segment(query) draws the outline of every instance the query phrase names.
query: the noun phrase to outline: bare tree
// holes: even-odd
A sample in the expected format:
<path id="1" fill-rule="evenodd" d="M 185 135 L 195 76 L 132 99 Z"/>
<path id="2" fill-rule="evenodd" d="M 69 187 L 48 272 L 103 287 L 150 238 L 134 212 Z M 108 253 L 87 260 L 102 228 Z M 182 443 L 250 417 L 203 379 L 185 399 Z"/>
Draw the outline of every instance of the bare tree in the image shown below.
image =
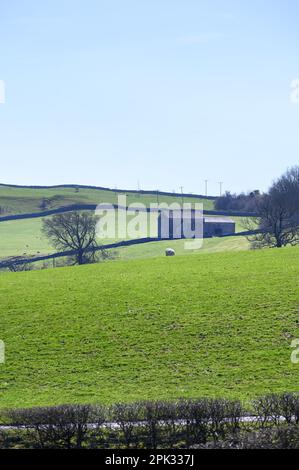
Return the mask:
<path id="1" fill-rule="evenodd" d="M 55 248 L 61 250 L 75 250 L 75 263 L 81 265 L 95 261 L 95 251 L 94 249 L 98 247 L 96 240 L 96 225 L 98 220 L 99 219 L 90 213 L 73 211 L 68 213 L 58 214 L 49 219 L 44 220 L 42 229 L 43 233 L 47 236 Z"/>
<path id="2" fill-rule="evenodd" d="M 256 199 L 256 207 L 257 217 L 248 221 L 246 229 L 251 230 L 256 223 L 259 228 L 259 233 L 255 234 L 249 238 L 254 247 L 262 247 L 267 246 L 280 248 L 289 244 L 293 245 L 299 243 L 299 167 L 294 167 L 281 176 L 271 187 L 268 193 Z"/>
<path id="3" fill-rule="evenodd" d="M 294 219 L 298 218 L 299 208 L 299 165 L 287 170 L 277 181 L 276 180 L 270 189 L 270 194 L 274 197 L 279 197 L 280 199 L 288 209 L 290 218 Z"/>

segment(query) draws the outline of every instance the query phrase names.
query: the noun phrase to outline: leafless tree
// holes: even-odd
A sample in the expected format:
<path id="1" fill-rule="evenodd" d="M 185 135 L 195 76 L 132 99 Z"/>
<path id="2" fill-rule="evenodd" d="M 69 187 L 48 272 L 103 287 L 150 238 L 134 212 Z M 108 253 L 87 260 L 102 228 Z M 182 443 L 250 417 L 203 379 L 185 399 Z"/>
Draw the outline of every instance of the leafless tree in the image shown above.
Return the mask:
<path id="1" fill-rule="evenodd" d="M 280 248 L 289 244 L 293 245 L 299 243 L 299 167 L 295 167 L 289 170 L 276 181 L 272 185 L 268 193 L 256 198 L 256 206 L 255 211 L 258 217 L 249 219 L 246 225 L 247 230 L 251 230 L 258 225 L 259 233 L 249 236 L 249 240 L 253 243 L 253 247 L 263 247 L 267 246 Z"/>
<path id="2" fill-rule="evenodd" d="M 96 261 L 95 260 L 95 251 L 94 249 L 98 247 L 96 240 L 96 225 L 98 220 L 97 217 L 90 213 L 86 212 L 79 212 L 75 211 L 73 212 L 58 214 L 49 219 L 44 219 L 43 224 L 42 231 L 49 239 L 55 248 L 61 250 L 75 250 L 75 262 L 80 265 Z"/>

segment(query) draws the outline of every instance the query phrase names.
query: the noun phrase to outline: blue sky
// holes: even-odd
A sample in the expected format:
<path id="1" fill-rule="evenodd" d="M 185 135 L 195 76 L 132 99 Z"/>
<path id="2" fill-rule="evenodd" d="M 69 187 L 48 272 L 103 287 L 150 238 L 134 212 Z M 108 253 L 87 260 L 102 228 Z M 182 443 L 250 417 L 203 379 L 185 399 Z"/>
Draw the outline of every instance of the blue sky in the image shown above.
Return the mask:
<path id="1" fill-rule="evenodd" d="M 34 0 L 0 0 L 0 78 L 6 82 L 6 103 L 0 105 L 0 140 L 1 182 L 23 184 L 45 184 L 76 183 L 115 187 L 137 188 L 138 179 L 142 189 L 178 190 L 181 185 L 185 191 L 204 193 L 204 179 L 209 179 L 209 194 L 218 194 L 218 181 L 224 181 L 223 190 L 239 191 L 259 188 L 263 190 L 288 167 L 299 163 L 299 104 L 290 103 L 291 81 L 299 78 L 299 4 L 297 0 L 205 0 L 53 0 L 46 2 Z"/>

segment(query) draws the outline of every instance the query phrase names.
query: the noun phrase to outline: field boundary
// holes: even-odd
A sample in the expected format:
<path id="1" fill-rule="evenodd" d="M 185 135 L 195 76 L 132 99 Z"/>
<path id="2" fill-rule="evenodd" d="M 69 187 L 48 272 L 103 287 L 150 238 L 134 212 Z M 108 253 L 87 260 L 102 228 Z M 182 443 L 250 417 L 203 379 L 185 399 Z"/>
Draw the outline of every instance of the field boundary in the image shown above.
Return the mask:
<path id="1" fill-rule="evenodd" d="M 74 205 L 63 206 L 55 209 L 51 209 L 38 212 L 18 214 L 9 215 L 0 217 L 0 222 L 10 221 L 15 220 L 35 218 L 40 218 L 62 213 L 66 212 L 77 211 L 95 211 L 98 206 L 97 204 L 72 204 Z M 250 212 L 238 211 L 227 211 L 203 210 L 204 215 L 215 215 L 233 217 L 231 216 L 240 217 L 255 217 L 258 215 Z M 102 209 L 108 209 L 112 207 L 116 210 L 139 211 L 154 212 L 149 207 L 143 209 L 131 207 L 127 207 L 112 203 L 107 205 L 101 204 Z"/>

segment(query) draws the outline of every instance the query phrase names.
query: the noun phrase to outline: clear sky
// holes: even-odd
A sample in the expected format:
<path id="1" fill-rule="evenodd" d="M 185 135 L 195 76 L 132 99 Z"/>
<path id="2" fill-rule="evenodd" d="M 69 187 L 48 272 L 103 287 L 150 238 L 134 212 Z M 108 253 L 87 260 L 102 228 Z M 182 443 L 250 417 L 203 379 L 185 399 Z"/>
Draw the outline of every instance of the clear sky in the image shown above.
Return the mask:
<path id="1" fill-rule="evenodd" d="M 299 103 L 291 103 L 291 81 L 299 78 L 299 0 L 25 0 L 0 0 L 0 79 L 6 82 L 6 103 L 0 105 L 0 182 L 43 185 L 73 183 L 136 189 L 139 180 L 141 189 L 179 190 L 182 185 L 185 191 L 204 193 L 204 179 L 209 179 L 209 194 L 218 194 L 218 181 L 224 181 L 223 190 L 240 191 L 258 188 L 263 190 L 289 166 L 299 163 Z"/>

